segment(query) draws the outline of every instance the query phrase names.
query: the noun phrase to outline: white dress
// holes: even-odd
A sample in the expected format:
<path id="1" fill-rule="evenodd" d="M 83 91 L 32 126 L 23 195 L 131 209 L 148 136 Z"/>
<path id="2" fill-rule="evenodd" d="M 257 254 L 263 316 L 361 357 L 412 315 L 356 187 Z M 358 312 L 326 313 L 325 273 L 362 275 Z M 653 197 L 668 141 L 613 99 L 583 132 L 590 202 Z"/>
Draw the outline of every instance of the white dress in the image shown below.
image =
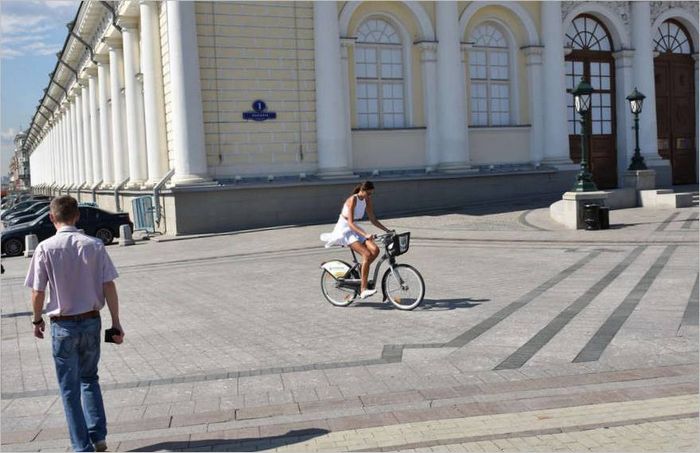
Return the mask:
<path id="1" fill-rule="evenodd" d="M 366 240 L 364 237 L 358 234 L 350 228 L 347 218 L 349 217 L 349 209 L 347 203 L 345 203 L 334 229 L 331 233 L 324 233 L 320 235 L 320 239 L 326 243 L 324 247 L 328 248 L 334 246 L 347 246 L 358 241 L 362 243 Z M 361 219 L 365 216 L 366 201 L 355 195 L 356 201 L 353 216 L 354 222 Z"/>

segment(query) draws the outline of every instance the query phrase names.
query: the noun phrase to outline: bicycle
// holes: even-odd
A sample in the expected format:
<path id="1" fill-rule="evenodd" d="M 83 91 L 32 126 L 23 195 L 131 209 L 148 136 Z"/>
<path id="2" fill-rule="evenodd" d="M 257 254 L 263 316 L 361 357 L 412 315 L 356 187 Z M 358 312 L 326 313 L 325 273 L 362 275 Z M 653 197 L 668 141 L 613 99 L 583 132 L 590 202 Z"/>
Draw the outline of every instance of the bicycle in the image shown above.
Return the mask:
<path id="1" fill-rule="evenodd" d="M 372 235 L 383 248 L 383 255 L 375 265 L 373 279 L 368 281 L 368 289 L 374 289 L 379 275 L 379 270 L 384 262 L 388 261 L 389 268 L 384 273 L 381 282 L 382 293 L 384 302 L 388 299 L 395 307 L 401 310 L 412 310 L 422 303 L 425 293 L 425 285 L 422 275 L 413 266 L 406 264 L 397 264 L 396 257 L 407 252 L 409 248 L 410 238 L 410 232 L 399 234 L 391 232 L 386 234 Z M 327 261 L 322 264 L 321 285 L 322 292 L 327 301 L 333 305 L 342 307 L 349 306 L 359 295 L 361 286 L 360 267 L 355 251 L 350 249 L 353 261 L 352 265 L 342 260 Z"/>

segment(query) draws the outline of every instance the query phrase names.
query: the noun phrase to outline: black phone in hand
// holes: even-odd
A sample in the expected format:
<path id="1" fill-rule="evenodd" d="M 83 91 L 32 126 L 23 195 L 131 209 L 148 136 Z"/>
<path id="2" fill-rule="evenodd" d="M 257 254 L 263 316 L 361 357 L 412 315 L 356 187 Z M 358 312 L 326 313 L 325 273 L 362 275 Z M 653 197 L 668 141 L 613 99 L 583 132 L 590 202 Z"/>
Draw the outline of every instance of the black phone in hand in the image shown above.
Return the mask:
<path id="1" fill-rule="evenodd" d="M 117 328 L 111 328 L 105 330 L 105 339 L 104 341 L 108 343 L 115 343 L 114 338 L 112 337 L 121 335 L 121 331 Z"/>

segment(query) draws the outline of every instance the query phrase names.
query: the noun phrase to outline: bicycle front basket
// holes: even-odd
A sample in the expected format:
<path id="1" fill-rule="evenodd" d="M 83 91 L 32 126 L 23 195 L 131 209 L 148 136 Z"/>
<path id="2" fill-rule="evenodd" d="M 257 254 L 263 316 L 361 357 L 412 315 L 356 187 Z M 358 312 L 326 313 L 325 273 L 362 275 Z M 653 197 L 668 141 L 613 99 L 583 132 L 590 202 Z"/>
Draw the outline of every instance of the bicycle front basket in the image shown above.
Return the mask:
<path id="1" fill-rule="evenodd" d="M 410 232 L 407 232 L 394 236 L 393 241 L 389 248 L 389 251 L 392 256 L 398 256 L 403 254 L 407 252 L 409 248 L 410 238 Z"/>

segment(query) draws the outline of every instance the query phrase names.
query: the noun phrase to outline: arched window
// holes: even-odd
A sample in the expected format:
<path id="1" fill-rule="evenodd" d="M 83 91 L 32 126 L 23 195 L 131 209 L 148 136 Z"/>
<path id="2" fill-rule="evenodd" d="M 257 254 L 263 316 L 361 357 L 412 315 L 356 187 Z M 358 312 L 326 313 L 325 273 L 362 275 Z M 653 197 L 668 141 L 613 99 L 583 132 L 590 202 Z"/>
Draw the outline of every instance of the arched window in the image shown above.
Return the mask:
<path id="1" fill-rule="evenodd" d="M 566 40 L 565 47 L 571 48 L 575 50 L 584 50 L 609 52 L 612 48 L 609 36 L 606 30 L 598 21 L 591 17 L 587 16 L 579 16 L 572 21 L 572 23 L 566 33 Z"/>
<path id="2" fill-rule="evenodd" d="M 692 52 L 688 36 L 684 29 L 675 22 L 676 21 L 668 20 L 662 23 L 657 29 L 656 35 L 654 39 L 655 50 L 664 53 L 691 54 Z"/>
<path id="3" fill-rule="evenodd" d="M 361 24 L 357 32 L 358 37 L 354 51 L 355 61 L 357 116 L 357 124 L 359 128 L 400 128 L 405 126 L 403 62 L 401 39 L 394 27 L 386 21 L 376 18 L 370 18 Z"/>
<path id="4" fill-rule="evenodd" d="M 469 53 L 469 64 L 471 105 L 471 124 L 475 126 L 497 126 L 510 124 L 510 68 L 508 44 L 503 32 L 494 25 L 487 23 L 475 28 L 471 35 L 471 40 L 474 44 Z"/>
<path id="5" fill-rule="evenodd" d="M 610 36 L 604 25 L 593 17 L 584 14 L 575 18 L 570 25 L 566 33 L 565 46 L 572 49 L 572 53 L 567 56 L 565 64 L 566 74 L 568 117 L 569 135 L 578 135 L 581 131 L 579 116 L 576 112 L 572 92 L 583 77 L 590 83 L 594 90 L 590 112 L 590 121 L 589 132 L 594 135 L 613 135 L 614 117 L 614 61 L 611 53 L 612 43 Z"/>

